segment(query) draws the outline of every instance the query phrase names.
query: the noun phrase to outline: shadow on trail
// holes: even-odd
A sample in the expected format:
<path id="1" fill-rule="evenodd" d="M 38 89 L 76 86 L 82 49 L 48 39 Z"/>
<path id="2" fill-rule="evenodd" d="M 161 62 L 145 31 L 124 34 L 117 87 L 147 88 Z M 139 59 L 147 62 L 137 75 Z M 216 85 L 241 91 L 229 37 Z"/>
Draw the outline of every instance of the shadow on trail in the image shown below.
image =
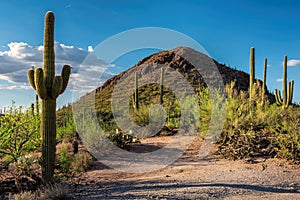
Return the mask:
<path id="1" fill-rule="evenodd" d="M 243 193 L 259 192 L 283 194 L 300 194 L 299 190 L 300 186 L 292 189 L 284 187 L 280 185 L 262 185 L 241 184 L 221 183 L 191 183 L 187 184 L 183 183 L 165 182 L 157 180 L 159 181 L 128 181 L 120 182 L 98 183 L 91 185 L 87 186 L 83 186 L 77 185 L 76 191 L 80 194 L 78 199 L 113 199 L 118 199 L 122 198 L 129 199 L 133 199 L 148 198 L 150 193 L 151 196 L 159 196 L 163 194 L 169 190 L 177 190 L 177 197 L 172 194 L 167 194 L 180 199 L 185 197 L 178 194 L 180 191 L 187 191 L 201 195 L 206 193 L 215 197 L 223 198 L 232 194 L 236 194 L 236 190 L 242 190 Z M 182 195 L 186 195 L 186 192 L 182 193 Z M 217 194 L 212 194 L 215 192 Z M 218 191 L 220 192 L 218 195 Z"/>

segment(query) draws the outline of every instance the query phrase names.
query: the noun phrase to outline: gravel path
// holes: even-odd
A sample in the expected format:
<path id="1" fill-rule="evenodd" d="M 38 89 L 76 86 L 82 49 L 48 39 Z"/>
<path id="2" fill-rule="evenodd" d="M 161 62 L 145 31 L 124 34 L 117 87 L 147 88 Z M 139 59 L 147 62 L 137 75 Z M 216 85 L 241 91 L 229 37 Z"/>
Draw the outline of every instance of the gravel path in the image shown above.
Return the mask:
<path id="1" fill-rule="evenodd" d="M 96 162 L 94 169 L 87 172 L 74 180 L 74 191 L 72 195 L 74 199 L 86 200 L 103 199 L 237 199 L 300 199 L 300 166 L 291 164 L 287 161 L 275 159 L 266 159 L 259 158 L 250 162 L 242 161 L 232 161 L 221 159 L 216 156 L 210 156 L 205 159 L 198 158 L 196 145 L 191 145 L 191 148 L 184 155 L 171 165 L 158 171 L 140 174 L 129 174 L 105 167 L 100 162 Z M 164 146 L 163 141 L 166 142 L 170 139 L 167 137 L 152 138 L 142 142 L 151 146 Z M 141 145 L 141 149 L 145 150 L 145 146 Z"/>

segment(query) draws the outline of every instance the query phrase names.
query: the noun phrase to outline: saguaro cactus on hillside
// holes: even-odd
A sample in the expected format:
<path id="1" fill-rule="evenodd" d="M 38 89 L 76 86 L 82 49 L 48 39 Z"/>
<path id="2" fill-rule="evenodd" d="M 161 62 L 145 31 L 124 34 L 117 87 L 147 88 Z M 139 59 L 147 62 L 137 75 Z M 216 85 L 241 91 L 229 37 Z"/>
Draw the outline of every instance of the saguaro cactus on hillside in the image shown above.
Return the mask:
<path id="1" fill-rule="evenodd" d="M 252 96 L 253 92 L 253 87 L 255 80 L 255 51 L 254 47 L 251 47 L 250 52 L 250 62 L 249 60 L 250 67 L 250 73 L 249 88 L 249 92 L 250 100 L 254 99 L 253 98 Z"/>
<path id="2" fill-rule="evenodd" d="M 289 81 L 287 86 L 287 56 L 284 56 L 283 77 L 283 99 L 281 98 L 281 94 L 280 90 L 276 89 L 275 90 L 275 96 L 277 104 L 282 106 L 282 108 L 287 108 L 292 101 L 293 97 L 294 80 L 293 79 L 290 83 Z"/>
<path id="3" fill-rule="evenodd" d="M 263 76 L 262 91 L 262 106 L 264 106 L 265 102 L 266 86 L 267 70 L 267 58 L 265 58 L 264 61 L 264 72 Z"/>
<path id="4" fill-rule="evenodd" d="M 162 106 L 163 102 L 163 97 L 164 91 L 163 87 L 164 81 L 164 70 L 165 69 L 161 68 L 161 72 L 160 83 L 160 103 Z"/>
<path id="5" fill-rule="evenodd" d="M 44 49 L 43 68 L 30 69 L 28 72 L 28 78 L 31 85 L 36 91 L 38 95 L 42 100 L 41 124 L 40 128 L 42 136 L 42 176 L 44 183 L 48 183 L 52 181 L 54 173 L 55 162 L 56 140 L 56 99 L 59 95 L 63 93 L 67 86 L 71 70 L 71 68 L 69 65 L 65 65 L 62 70 L 61 76 L 55 76 L 55 64 L 54 41 L 54 14 L 48 11 L 45 17 L 44 38 Z"/>
<path id="6" fill-rule="evenodd" d="M 135 107 L 137 111 L 139 108 L 139 99 L 138 84 L 138 75 L 136 71 L 135 73 L 135 99 L 134 97 L 135 103 Z"/>

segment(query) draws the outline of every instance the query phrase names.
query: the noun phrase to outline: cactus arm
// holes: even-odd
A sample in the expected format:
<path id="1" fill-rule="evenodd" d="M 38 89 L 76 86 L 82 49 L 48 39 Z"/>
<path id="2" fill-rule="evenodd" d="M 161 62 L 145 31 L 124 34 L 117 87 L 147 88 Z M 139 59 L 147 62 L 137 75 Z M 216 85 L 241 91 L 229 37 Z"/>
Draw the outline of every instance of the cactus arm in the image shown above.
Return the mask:
<path id="1" fill-rule="evenodd" d="M 33 68 L 29 70 L 28 69 L 28 73 L 27 76 L 28 74 L 28 79 L 30 84 L 35 91 L 36 89 L 34 78 L 34 69 Z"/>
<path id="2" fill-rule="evenodd" d="M 71 67 L 68 65 L 64 65 L 64 67 L 63 67 L 61 75 L 62 79 L 62 87 L 60 93 L 61 95 L 64 92 L 67 87 L 67 86 L 69 79 L 71 71 Z"/>
<path id="3" fill-rule="evenodd" d="M 37 93 L 41 99 L 47 99 L 48 97 L 47 92 L 45 86 L 43 73 L 43 69 L 42 68 L 38 68 L 35 70 L 35 74 L 34 74 L 36 90 Z"/>
<path id="4" fill-rule="evenodd" d="M 51 12 L 47 12 L 45 17 L 44 36 L 44 56 L 43 60 L 44 64 L 44 71 L 45 85 L 48 92 L 51 91 L 51 86 L 52 88 L 53 81 L 55 74 L 55 62 L 54 43 L 54 14 Z"/>
<path id="5" fill-rule="evenodd" d="M 63 80 L 64 79 L 60 76 L 55 76 L 54 79 L 51 92 L 51 98 L 55 100 L 59 95 L 62 88 Z"/>
<path id="6" fill-rule="evenodd" d="M 294 81 L 293 79 L 290 83 L 289 81 L 288 90 L 288 102 L 291 103 L 292 103 L 293 99 L 293 95 L 294 85 Z"/>
<path id="7" fill-rule="evenodd" d="M 280 90 L 276 89 L 275 88 L 275 93 L 274 91 L 275 95 L 276 101 L 278 105 L 282 105 L 283 103 L 281 96 L 281 94 Z"/>

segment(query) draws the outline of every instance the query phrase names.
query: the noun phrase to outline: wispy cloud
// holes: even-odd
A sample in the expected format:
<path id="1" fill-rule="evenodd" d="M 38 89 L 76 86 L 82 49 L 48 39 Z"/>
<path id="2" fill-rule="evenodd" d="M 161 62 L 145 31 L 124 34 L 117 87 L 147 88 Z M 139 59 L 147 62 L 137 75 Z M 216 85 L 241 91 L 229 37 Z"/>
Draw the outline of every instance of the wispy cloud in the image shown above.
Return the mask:
<path id="1" fill-rule="evenodd" d="M 60 73 L 62 66 L 69 63 L 72 67 L 72 76 L 71 74 L 70 88 L 79 89 L 83 92 L 88 92 L 94 84 L 94 81 L 98 83 L 102 82 L 113 75 L 106 69 L 114 66 L 109 63 L 107 63 L 96 56 L 89 56 L 88 62 L 82 63 L 89 54 L 93 52 L 93 46 L 88 46 L 87 50 L 73 46 L 69 46 L 55 41 L 56 69 L 56 73 Z M 9 49 L 6 51 L 0 51 L 0 79 L 11 83 L 15 83 L 15 86 L 7 86 L 5 87 L 0 85 L 0 90 L 28 89 L 27 71 L 31 66 L 42 67 L 43 55 L 44 46 L 32 46 L 24 42 L 12 42 L 8 44 Z M 81 88 L 79 87 L 71 87 L 77 82 L 83 83 Z M 21 86 L 17 84 L 26 84 Z"/>
<path id="2" fill-rule="evenodd" d="M 287 66 L 291 67 L 300 66 L 300 60 L 288 60 L 287 65 Z"/>
<path id="3" fill-rule="evenodd" d="M 31 89 L 31 87 L 27 85 L 9 85 L 11 86 L 7 85 L 0 85 L 0 91 L 3 90 L 27 90 Z"/>
<path id="4" fill-rule="evenodd" d="M 282 82 L 284 80 L 282 78 L 278 78 L 277 80 L 276 78 L 276 82 Z"/>

